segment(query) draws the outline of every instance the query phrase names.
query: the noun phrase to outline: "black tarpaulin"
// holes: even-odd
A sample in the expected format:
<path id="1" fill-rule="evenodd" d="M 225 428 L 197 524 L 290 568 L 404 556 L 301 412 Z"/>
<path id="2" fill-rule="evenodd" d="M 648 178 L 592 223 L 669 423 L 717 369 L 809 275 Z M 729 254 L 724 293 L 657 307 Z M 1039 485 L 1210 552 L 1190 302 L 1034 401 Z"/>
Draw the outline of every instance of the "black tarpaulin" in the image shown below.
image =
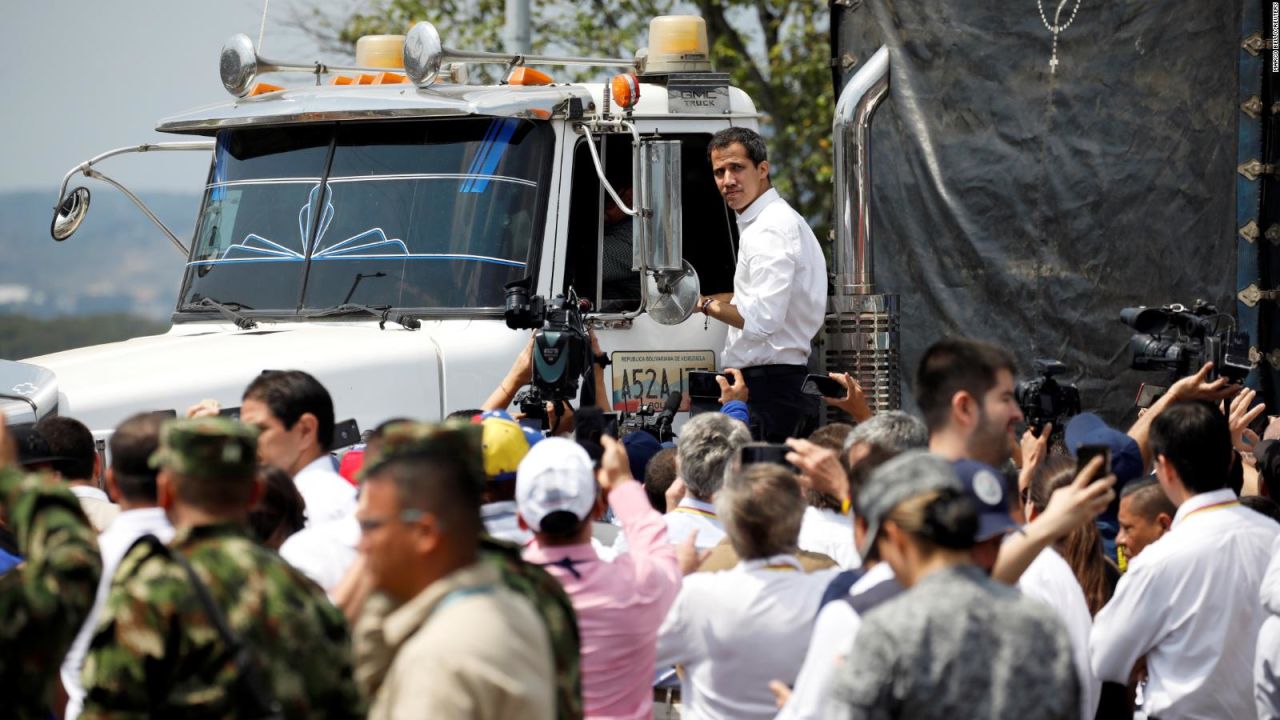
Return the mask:
<path id="1" fill-rule="evenodd" d="M 1044 20 L 1034 0 L 975 2 L 951 0 L 868 0 L 841 16 L 841 49 L 864 61 L 882 44 L 890 46 L 890 94 L 875 115 L 872 130 L 872 228 L 876 290 L 900 294 L 904 397 L 910 397 L 910 377 L 923 350 L 937 338 L 958 333 L 992 340 L 1016 352 L 1026 378 L 1035 357 L 1058 358 L 1072 368 L 1067 378 L 1079 382 L 1085 407 L 1099 409 L 1115 423 L 1129 414 L 1140 382 L 1164 383 L 1162 375 L 1129 371 L 1128 328 L 1117 320 L 1120 307 L 1207 299 L 1227 312 L 1235 311 L 1235 179 L 1238 103 L 1236 96 L 1239 8 L 1193 0 L 1064 3 L 1057 25 L 1075 17 L 1058 35 L 1057 72 L 1049 73 L 1056 1 L 1044 0 Z"/>

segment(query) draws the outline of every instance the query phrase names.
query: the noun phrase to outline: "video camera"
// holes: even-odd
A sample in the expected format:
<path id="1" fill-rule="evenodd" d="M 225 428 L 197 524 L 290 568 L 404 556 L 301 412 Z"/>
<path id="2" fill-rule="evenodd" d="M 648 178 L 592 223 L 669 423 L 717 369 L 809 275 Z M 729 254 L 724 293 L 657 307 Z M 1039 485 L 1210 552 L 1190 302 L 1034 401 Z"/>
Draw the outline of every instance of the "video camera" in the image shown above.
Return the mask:
<path id="1" fill-rule="evenodd" d="M 671 392 L 666 399 L 664 407 L 659 413 L 652 404 L 641 404 L 636 411 L 626 416 L 619 425 L 619 437 L 625 437 L 633 432 L 642 431 L 647 432 L 655 437 L 660 442 L 667 442 L 674 438 L 672 425 L 676 414 L 683 400 L 683 395 L 679 392 Z"/>
<path id="2" fill-rule="evenodd" d="M 1130 340 L 1132 355 L 1131 368 L 1141 371 L 1168 371 L 1170 383 L 1197 372 L 1206 362 L 1213 362 L 1213 367 L 1207 379 L 1212 380 L 1222 377 L 1234 384 L 1241 384 L 1252 369 L 1247 332 L 1237 332 L 1234 318 L 1218 311 L 1216 307 L 1203 301 L 1197 301 L 1190 309 L 1178 303 L 1156 308 L 1141 306 L 1121 309 L 1120 320 L 1138 332 Z M 1228 321 L 1227 328 L 1222 328 L 1223 320 Z"/>
<path id="3" fill-rule="evenodd" d="M 579 300 L 571 289 L 568 297 L 557 295 L 550 300 L 538 295 L 531 295 L 532 277 L 505 285 L 504 321 L 510 329 L 533 329 L 533 367 L 531 388 L 520 403 L 520 410 L 527 417 L 547 422 L 545 402 L 551 401 L 559 404 L 573 399 L 578 395 L 579 383 L 591 368 L 590 343 L 584 321 L 584 313 L 590 310 L 589 302 Z"/>
<path id="4" fill-rule="evenodd" d="M 1027 423 L 1038 436 L 1046 423 L 1053 423 L 1055 435 L 1062 433 L 1065 426 L 1062 420 L 1081 413 L 1080 392 L 1075 385 L 1055 380 L 1055 376 L 1065 373 L 1068 368 L 1062 362 L 1049 359 L 1036 359 L 1033 364 L 1038 377 L 1018 383 L 1015 389 L 1015 397 Z"/>

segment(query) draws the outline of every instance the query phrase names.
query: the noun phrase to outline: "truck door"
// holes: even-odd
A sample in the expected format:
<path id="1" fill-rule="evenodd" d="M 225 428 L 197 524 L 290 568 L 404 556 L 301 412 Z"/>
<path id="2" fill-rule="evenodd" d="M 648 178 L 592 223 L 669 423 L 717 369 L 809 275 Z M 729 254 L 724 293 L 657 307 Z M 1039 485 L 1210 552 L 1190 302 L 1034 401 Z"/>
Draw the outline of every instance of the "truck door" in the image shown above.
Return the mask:
<path id="1" fill-rule="evenodd" d="M 567 293 L 572 288 L 580 297 L 589 299 L 602 319 L 595 324 L 604 350 L 614 361 L 606 378 L 614 409 L 632 411 L 645 403 L 661 406 L 669 392 L 683 392 L 683 374 L 691 369 L 716 369 L 726 327 L 697 315 L 676 326 L 659 325 L 643 314 L 627 322 L 617 318 L 640 307 L 640 274 L 630 270 L 632 218 L 617 212 L 611 199 L 602 189 L 584 138 L 579 138 L 573 152 L 564 283 L 555 291 Z M 703 294 L 731 292 L 738 242 L 736 223 L 717 191 L 706 152 L 711 133 L 662 134 L 662 139 L 681 141 L 684 255 L 698 273 Z M 596 137 L 606 175 L 625 203 L 631 180 L 631 135 L 605 135 Z"/>

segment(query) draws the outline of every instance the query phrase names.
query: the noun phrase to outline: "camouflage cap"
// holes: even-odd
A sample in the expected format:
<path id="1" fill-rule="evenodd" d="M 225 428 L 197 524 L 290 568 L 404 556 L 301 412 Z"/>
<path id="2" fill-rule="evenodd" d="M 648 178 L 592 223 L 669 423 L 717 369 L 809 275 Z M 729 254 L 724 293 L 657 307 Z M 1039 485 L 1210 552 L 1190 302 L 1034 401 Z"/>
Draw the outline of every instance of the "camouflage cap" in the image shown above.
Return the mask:
<path id="1" fill-rule="evenodd" d="M 258 431 L 251 426 L 224 418 L 210 417 L 167 421 L 161 428 L 159 448 L 150 456 L 149 466 L 153 468 L 167 468 L 184 476 L 213 479 L 232 478 L 252 476 L 256 472 Z"/>
<path id="2" fill-rule="evenodd" d="M 384 429 L 378 439 L 369 444 L 359 476 L 362 480 L 394 460 L 446 455 L 462 463 L 468 476 L 484 482 L 483 454 L 482 443 L 483 431 L 481 426 L 462 421 L 439 424 L 410 421 L 393 424 Z"/>
<path id="3" fill-rule="evenodd" d="M 922 449 L 902 453 L 878 467 L 873 471 L 858 496 L 861 515 L 867 523 L 867 532 L 861 545 L 857 547 L 859 554 L 865 559 L 873 546 L 887 516 L 903 501 L 929 492 L 950 489 L 962 491 L 963 487 L 952 464 L 939 456 Z"/>

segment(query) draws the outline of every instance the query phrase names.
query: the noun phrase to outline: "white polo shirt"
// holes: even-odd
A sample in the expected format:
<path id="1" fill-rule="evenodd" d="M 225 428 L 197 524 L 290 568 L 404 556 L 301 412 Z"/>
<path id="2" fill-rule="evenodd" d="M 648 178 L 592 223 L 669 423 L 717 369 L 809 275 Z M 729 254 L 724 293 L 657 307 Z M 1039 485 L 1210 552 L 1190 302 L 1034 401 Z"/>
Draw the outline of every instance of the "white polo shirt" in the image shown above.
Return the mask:
<path id="1" fill-rule="evenodd" d="M 733 304 L 744 319 L 743 329 L 729 327 L 722 359 L 722 366 L 739 368 L 772 364 L 805 365 L 810 354 L 811 342 L 823 325 L 828 290 L 826 262 L 816 238 L 807 222 L 771 187 L 737 216 L 740 240 L 734 283 Z"/>
<path id="2" fill-rule="evenodd" d="M 1146 654 L 1149 677 L 1145 693 L 1147 714 L 1165 720 L 1185 718 L 1254 718 L 1253 666 L 1257 637 L 1265 615 L 1258 594 L 1280 524 L 1240 505 L 1230 488 L 1192 496 L 1179 507 L 1169 532 L 1132 559 L 1110 602 L 1095 616 L 1091 639 L 1092 667 L 1099 680 L 1126 684 L 1135 661 Z"/>
<path id="3" fill-rule="evenodd" d="M 685 671 L 682 687 L 684 718 L 702 720 L 764 720 L 774 718 L 778 711 L 768 683 L 775 679 L 792 685 L 805 656 L 818 607 L 825 589 L 838 570 L 832 569 L 805 574 L 794 556 L 784 555 L 744 561 L 731 570 L 711 573 L 695 573 L 684 578 L 683 585 L 657 636 L 657 668 L 683 664 Z"/>
<path id="4" fill-rule="evenodd" d="M 337 520 L 321 523 L 311 523 L 286 539 L 279 549 L 280 556 L 331 595 L 339 583 L 343 579 L 358 556 L 358 546 L 361 535 L 360 526 L 353 512 Z"/>
<path id="5" fill-rule="evenodd" d="M 308 526 L 321 525 L 344 520 L 348 516 L 355 513 L 357 501 L 357 495 L 355 487 L 335 471 L 333 459 L 326 453 L 301 469 L 293 478 L 295 485 L 305 501 Z"/>

